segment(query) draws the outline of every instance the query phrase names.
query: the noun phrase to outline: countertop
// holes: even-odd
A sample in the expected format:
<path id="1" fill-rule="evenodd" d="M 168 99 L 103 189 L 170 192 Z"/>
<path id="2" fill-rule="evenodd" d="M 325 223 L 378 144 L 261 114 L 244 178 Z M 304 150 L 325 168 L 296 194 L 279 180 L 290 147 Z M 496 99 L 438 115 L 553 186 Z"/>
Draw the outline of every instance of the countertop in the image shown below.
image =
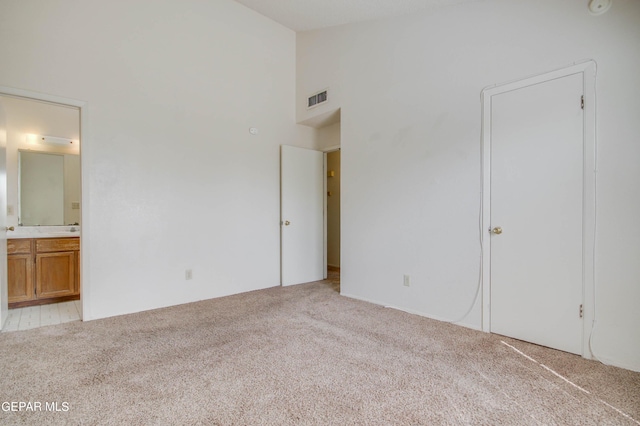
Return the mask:
<path id="1" fill-rule="evenodd" d="M 73 226 L 16 226 L 14 231 L 7 231 L 7 239 L 45 238 L 62 238 L 79 237 L 81 228 L 80 226 L 77 225 Z"/>

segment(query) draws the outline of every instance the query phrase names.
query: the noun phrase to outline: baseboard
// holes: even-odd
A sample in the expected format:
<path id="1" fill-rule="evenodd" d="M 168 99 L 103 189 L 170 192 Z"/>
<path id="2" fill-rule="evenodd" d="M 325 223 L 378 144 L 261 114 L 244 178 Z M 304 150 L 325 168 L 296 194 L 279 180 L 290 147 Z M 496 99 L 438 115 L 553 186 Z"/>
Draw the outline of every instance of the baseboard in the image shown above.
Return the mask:
<path id="1" fill-rule="evenodd" d="M 450 320 L 440 317 L 424 313 L 424 312 L 388 305 L 388 304 L 354 295 L 343 293 L 341 291 L 341 295 L 347 297 L 366 302 L 392 309 L 398 310 L 409 314 L 416 315 L 438 321 L 449 323 L 471 329 L 473 330 L 482 331 L 482 329 L 476 326 L 460 322 L 455 323 Z"/>

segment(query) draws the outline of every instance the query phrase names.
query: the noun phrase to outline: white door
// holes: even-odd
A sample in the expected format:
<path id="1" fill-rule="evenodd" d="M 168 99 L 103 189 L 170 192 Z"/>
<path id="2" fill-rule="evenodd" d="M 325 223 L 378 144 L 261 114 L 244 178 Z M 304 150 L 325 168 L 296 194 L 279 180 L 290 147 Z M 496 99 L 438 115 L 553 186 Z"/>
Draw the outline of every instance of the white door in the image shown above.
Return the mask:
<path id="1" fill-rule="evenodd" d="M 6 216 L 7 206 L 6 164 L 6 114 L 0 100 L 0 329 L 2 329 L 8 316 L 8 293 L 7 270 Z"/>
<path id="2" fill-rule="evenodd" d="M 283 145 L 281 149 L 281 282 L 283 286 L 322 280 L 325 276 L 324 237 L 324 158 L 323 152 Z"/>
<path id="3" fill-rule="evenodd" d="M 583 93 L 583 73 L 579 73 L 495 95 L 491 99 L 491 214 L 490 323 L 492 332 L 577 354 L 582 351 L 583 255 L 583 111 L 581 104 Z"/>

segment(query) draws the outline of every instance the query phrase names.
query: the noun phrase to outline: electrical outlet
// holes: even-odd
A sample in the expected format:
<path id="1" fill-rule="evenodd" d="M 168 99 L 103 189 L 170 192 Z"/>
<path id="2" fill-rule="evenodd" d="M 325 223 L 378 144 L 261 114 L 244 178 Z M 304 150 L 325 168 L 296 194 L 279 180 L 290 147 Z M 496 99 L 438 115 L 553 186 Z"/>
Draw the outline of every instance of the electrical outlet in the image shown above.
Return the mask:
<path id="1" fill-rule="evenodd" d="M 403 285 L 407 287 L 410 287 L 411 282 L 411 278 L 410 275 L 406 275 L 406 273 L 403 278 Z"/>
<path id="2" fill-rule="evenodd" d="M 191 280 L 192 278 L 192 271 L 191 269 L 187 269 L 186 271 L 185 269 L 185 279 L 187 280 Z"/>

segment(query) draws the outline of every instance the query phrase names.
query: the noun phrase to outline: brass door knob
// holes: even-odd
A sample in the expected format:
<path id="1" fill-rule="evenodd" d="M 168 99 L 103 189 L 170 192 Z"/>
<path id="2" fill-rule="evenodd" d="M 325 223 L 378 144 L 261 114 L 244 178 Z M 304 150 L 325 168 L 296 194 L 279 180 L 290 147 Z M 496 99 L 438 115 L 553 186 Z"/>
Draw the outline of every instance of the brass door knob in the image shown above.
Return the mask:
<path id="1" fill-rule="evenodd" d="M 5 230 L 8 231 L 13 231 L 15 230 L 14 226 L 9 226 L 11 227 L 5 227 Z"/>
<path id="2" fill-rule="evenodd" d="M 284 224 L 285 226 L 289 226 L 290 224 L 290 222 L 289 221 L 285 221 Z"/>
<path id="3" fill-rule="evenodd" d="M 494 234 L 501 234 L 502 232 L 502 228 L 500 227 L 495 227 L 490 231 Z"/>

